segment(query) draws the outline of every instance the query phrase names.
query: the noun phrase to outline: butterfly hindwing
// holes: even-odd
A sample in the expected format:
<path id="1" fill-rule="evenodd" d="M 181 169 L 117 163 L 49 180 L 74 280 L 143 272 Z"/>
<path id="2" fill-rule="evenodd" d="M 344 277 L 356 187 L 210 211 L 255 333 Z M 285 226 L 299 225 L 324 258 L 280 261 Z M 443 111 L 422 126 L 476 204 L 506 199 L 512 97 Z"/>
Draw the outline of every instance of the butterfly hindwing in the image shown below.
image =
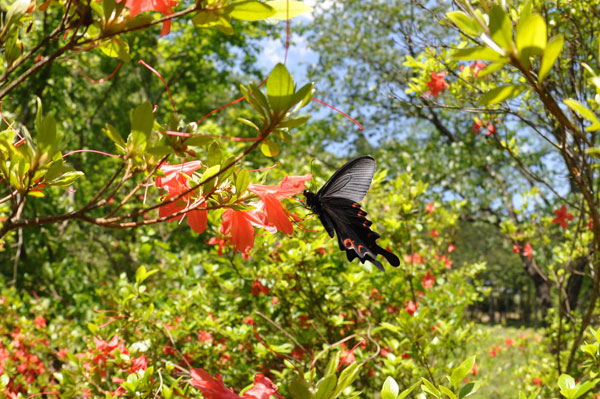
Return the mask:
<path id="1" fill-rule="evenodd" d="M 345 251 L 349 262 L 358 257 L 363 264 L 367 259 L 383 271 L 383 265 L 376 258 L 377 254 L 383 255 L 390 264 L 397 267 L 400 263 L 398 258 L 392 253 L 377 245 L 376 240 L 381 236 L 370 229 L 372 222 L 366 218 L 367 213 L 363 211 L 358 203 L 344 198 L 332 198 L 325 198 L 321 200 L 323 214 L 326 214 L 332 222 L 338 238 L 338 244 L 341 250 Z"/>

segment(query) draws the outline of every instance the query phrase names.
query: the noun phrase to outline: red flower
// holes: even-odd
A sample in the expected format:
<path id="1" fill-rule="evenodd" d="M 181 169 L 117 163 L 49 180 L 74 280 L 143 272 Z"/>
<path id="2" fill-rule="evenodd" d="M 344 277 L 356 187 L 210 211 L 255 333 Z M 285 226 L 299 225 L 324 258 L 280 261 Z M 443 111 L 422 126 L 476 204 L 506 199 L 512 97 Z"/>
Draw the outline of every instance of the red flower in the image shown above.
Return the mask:
<path id="1" fill-rule="evenodd" d="M 68 350 L 66 349 L 62 349 L 58 351 L 57 350 L 56 354 L 60 359 L 64 359 L 66 356 L 68 352 Z"/>
<path id="2" fill-rule="evenodd" d="M 491 135 L 496 133 L 496 130 L 493 124 L 492 123 L 488 123 L 487 128 L 486 137 L 490 137 Z"/>
<path id="3" fill-rule="evenodd" d="M 566 205 L 562 205 L 563 206 L 559 209 L 553 211 L 556 216 L 552 221 L 552 224 L 558 224 L 564 229 L 568 228 L 567 227 L 568 221 L 574 220 L 573 219 L 573 215 L 567 212 Z"/>
<path id="4" fill-rule="evenodd" d="M 452 244 L 449 244 L 447 251 L 449 253 L 451 253 L 456 250 L 456 249 L 455 245 L 451 243 Z"/>
<path id="5" fill-rule="evenodd" d="M 473 127 L 473 131 L 476 135 L 480 134 L 482 125 L 482 121 L 478 119 L 474 122 Z"/>
<path id="6" fill-rule="evenodd" d="M 406 256 L 406 260 L 408 263 L 421 264 L 425 263 L 422 257 L 417 253 L 414 253 L 416 254 Z"/>
<path id="7" fill-rule="evenodd" d="M 257 296 L 261 294 L 262 292 L 265 296 L 269 294 L 270 289 L 267 287 L 262 285 L 258 279 L 256 279 L 253 283 L 252 290 L 252 294 L 253 296 Z"/>
<path id="8" fill-rule="evenodd" d="M 474 61 L 472 65 L 470 67 L 472 73 L 475 78 L 479 78 L 478 77 L 479 72 L 485 68 L 486 66 L 487 65 L 483 62 L 479 61 Z"/>
<path id="9" fill-rule="evenodd" d="M 427 272 L 423 277 L 422 282 L 423 288 L 427 289 L 432 287 L 434 286 L 436 277 L 428 271 Z"/>
<path id="10" fill-rule="evenodd" d="M 226 235 L 231 233 L 231 241 L 237 250 L 243 253 L 247 253 L 254 245 L 254 226 L 259 227 L 266 227 L 265 220 L 265 215 L 257 210 L 247 211 L 236 211 L 230 208 L 231 209 L 226 209 L 222 216 L 223 222 L 220 231 Z"/>
<path id="11" fill-rule="evenodd" d="M 312 179 L 312 175 L 308 174 L 303 176 L 286 176 L 279 185 L 269 185 L 249 184 L 248 190 L 258 195 L 263 203 L 266 216 L 266 224 L 270 226 L 274 226 L 280 231 L 287 235 L 293 234 L 293 226 L 288 216 L 287 211 L 283 206 L 280 201 L 286 198 L 296 194 L 302 193 L 304 189 L 306 181 Z"/>
<path id="12" fill-rule="evenodd" d="M 126 0 L 126 7 L 130 9 L 130 15 L 132 18 L 141 13 L 147 11 L 155 11 L 159 12 L 165 16 L 170 15 L 174 13 L 173 9 L 177 4 L 177 2 L 172 0 Z M 162 37 L 170 32 L 171 20 L 164 21 L 161 33 Z"/>
<path id="13" fill-rule="evenodd" d="M 239 396 L 230 388 L 226 388 L 223 383 L 221 376 L 219 374 L 215 374 L 215 378 L 211 377 L 204 369 L 192 369 L 191 374 L 191 380 L 190 384 L 201 391 L 205 399 L 239 399 Z"/>
<path id="14" fill-rule="evenodd" d="M 189 195 L 185 195 L 175 201 L 169 202 L 170 200 L 182 194 L 190 189 L 189 180 L 194 171 L 204 165 L 199 161 L 194 161 L 176 165 L 164 165 L 159 168 L 166 176 L 164 177 L 157 177 L 155 185 L 160 188 L 164 187 L 169 193 L 164 201 L 168 203 L 159 208 L 159 217 L 165 217 L 189 208 L 194 208 L 194 209 L 177 217 L 167 219 L 167 221 L 175 221 L 187 216 L 187 221 L 190 226 L 195 232 L 200 233 L 204 232 L 207 226 L 207 211 L 196 206 L 192 201 Z M 204 208 L 204 204 L 199 205 Z"/>
<path id="15" fill-rule="evenodd" d="M 198 335 L 197 337 L 200 342 L 205 342 L 212 343 L 213 341 L 213 335 L 210 333 L 200 329 L 199 331 L 198 329 Z"/>
<path id="16" fill-rule="evenodd" d="M 130 368 L 129 373 L 135 373 L 139 370 L 146 370 L 148 365 L 148 361 L 145 357 L 145 355 L 141 355 L 141 356 L 137 358 L 133 357 L 131 358 L 132 364 Z"/>
<path id="17" fill-rule="evenodd" d="M 267 399 L 273 395 L 280 396 L 277 392 L 277 387 L 271 380 L 260 373 L 257 373 L 254 378 L 254 385 L 243 394 L 241 398 L 248 399 Z"/>
<path id="18" fill-rule="evenodd" d="M 434 210 L 434 206 L 433 202 L 431 202 L 426 206 L 425 211 L 430 215 L 432 214 Z"/>
<path id="19" fill-rule="evenodd" d="M 407 313 L 408 313 L 412 316 L 416 311 L 418 307 L 417 304 L 416 304 L 411 300 L 405 305 L 405 309 Z"/>
<path id="20" fill-rule="evenodd" d="M 37 328 L 41 328 L 46 327 L 46 319 L 41 316 L 36 316 L 33 321 Z"/>
<path id="21" fill-rule="evenodd" d="M 448 258 L 445 255 L 440 257 L 440 260 L 442 260 L 444 264 L 446 269 L 451 269 L 453 262 Z"/>
<path id="22" fill-rule="evenodd" d="M 356 361 L 355 357 L 354 352 L 353 350 L 349 350 L 344 348 L 341 352 L 340 357 L 340 363 L 347 365 L 350 365 Z"/>
<path id="23" fill-rule="evenodd" d="M 222 256 L 224 246 L 226 246 L 228 241 L 227 239 L 219 239 L 215 237 L 211 237 L 208 241 L 207 244 L 212 245 L 217 245 L 219 246 L 218 251 L 218 256 Z"/>
<path id="24" fill-rule="evenodd" d="M 249 389 L 240 397 L 230 388 L 225 387 L 220 374 L 215 374 L 215 378 L 211 377 L 204 369 L 192 369 L 191 374 L 191 380 L 190 384 L 201 391 L 205 399 L 267 399 L 273 395 L 277 395 L 277 388 L 273 382 L 262 374 L 257 373 L 254 378 L 254 385 Z"/>
<path id="25" fill-rule="evenodd" d="M 522 255 L 527 257 L 531 259 L 533 256 L 533 250 L 529 242 L 527 242 L 523 250 Z"/>
<path id="26" fill-rule="evenodd" d="M 445 71 L 439 73 L 433 72 L 431 74 L 431 79 L 426 85 L 430 90 L 427 92 L 437 98 L 440 93 L 449 87 L 448 83 L 445 80 Z"/>
<path id="27" fill-rule="evenodd" d="M 543 384 L 542 380 L 536 377 L 532 379 L 532 384 L 538 386 L 542 386 Z"/>
<path id="28" fill-rule="evenodd" d="M 201 161 L 192 161 L 187 163 L 172 165 L 164 164 L 158 169 L 166 175 L 163 177 L 157 177 L 155 184 L 159 188 L 163 187 L 171 194 L 179 194 L 191 188 L 189 185 L 189 179 L 196 170 L 204 166 Z M 144 1 L 153 1 L 151 0 L 141 0 Z"/>

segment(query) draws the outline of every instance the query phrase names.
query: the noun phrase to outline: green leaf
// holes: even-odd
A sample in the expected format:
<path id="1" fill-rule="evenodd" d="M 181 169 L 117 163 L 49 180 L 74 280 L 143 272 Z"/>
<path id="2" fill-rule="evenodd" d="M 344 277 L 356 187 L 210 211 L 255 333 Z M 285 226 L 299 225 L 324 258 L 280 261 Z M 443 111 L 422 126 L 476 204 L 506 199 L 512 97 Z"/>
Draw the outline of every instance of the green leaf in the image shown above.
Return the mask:
<path id="1" fill-rule="evenodd" d="M 5 20 L 4 29 L 9 29 L 12 24 L 18 21 L 25 15 L 30 3 L 30 0 L 17 0 L 11 5 L 6 14 Z"/>
<path id="2" fill-rule="evenodd" d="M 81 177 L 84 176 L 84 173 L 80 171 L 71 171 L 73 172 L 68 172 L 64 173 L 59 177 L 53 180 L 48 182 L 47 184 L 53 186 L 67 186 L 71 184 L 76 180 Z"/>
<path id="3" fill-rule="evenodd" d="M 421 381 L 423 385 L 421 387 L 423 391 L 437 398 L 441 398 L 441 394 L 440 392 L 431 382 L 424 378 L 422 378 Z"/>
<path id="4" fill-rule="evenodd" d="M 308 83 L 301 88 L 293 94 L 290 100 L 290 106 L 297 105 L 295 109 L 296 111 L 299 110 L 308 104 L 311 100 L 313 96 L 314 92 L 314 83 Z"/>
<path id="5" fill-rule="evenodd" d="M 479 72 L 478 77 L 482 77 L 490 74 L 499 70 L 503 68 L 506 64 L 505 62 L 496 62 L 490 64 L 484 68 L 484 69 Z"/>
<path id="6" fill-rule="evenodd" d="M 326 376 L 319 381 L 316 386 L 317 390 L 316 399 L 330 399 L 333 393 L 337 383 L 337 378 L 335 374 L 331 374 Z"/>
<path id="7" fill-rule="evenodd" d="M 110 140 L 114 142 L 119 149 L 124 150 L 125 150 L 126 146 L 126 145 L 122 137 L 115 127 L 107 123 L 102 131 Z"/>
<path id="8" fill-rule="evenodd" d="M 199 147 L 208 145 L 208 144 L 213 142 L 213 138 L 209 136 L 199 135 L 194 135 L 184 140 L 184 144 L 188 146 L 197 146 Z"/>
<path id="9" fill-rule="evenodd" d="M 294 87 L 293 80 L 286 67 L 282 63 L 278 63 L 271 72 L 266 83 L 267 93 L 271 107 L 276 114 L 278 114 L 288 109 L 290 105 L 290 99 L 294 92 Z"/>
<path id="10" fill-rule="evenodd" d="M 229 20 L 229 15 L 223 15 L 219 13 L 211 11 L 204 10 L 199 12 L 191 19 L 194 25 L 199 28 L 209 29 L 215 27 L 225 34 L 228 35 L 232 35 L 234 32 L 233 28 Z"/>
<path id="11" fill-rule="evenodd" d="M 506 63 L 509 61 L 508 58 L 503 56 L 490 48 L 486 47 L 479 47 L 475 48 L 471 48 L 461 49 L 455 51 L 451 53 L 450 58 L 454 60 L 480 60 L 496 62 L 501 62 Z"/>
<path id="12" fill-rule="evenodd" d="M 250 183 L 250 177 L 249 173 L 246 169 L 242 169 L 237 175 L 236 182 L 235 180 L 236 194 L 239 196 L 246 191 Z"/>
<path id="13" fill-rule="evenodd" d="M 270 17 L 278 20 L 287 20 L 306 13 L 312 12 L 313 8 L 309 6 L 302 2 L 293 0 L 277 0 L 268 2 L 266 3 L 275 10 L 275 14 Z"/>
<path id="14" fill-rule="evenodd" d="M 203 192 L 206 193 L 212 190 L 212 189 L 215 185 L 216 179 L 213 177 L 218 174 L 220 170 L 220 165 L 217 165 L 210 167 L 202 174 L 201 179 L 200 181 L 203 182 L 204 186 L 203 188 Z"/>
<path id="15" fill-rule="evenodd" d="M 332 355 L 325 370 L 325 371 L 324 375 L 327 376 L 335 373 L 339 364 L 339 352 Z"/>
<path id="16" fill-rule="evenodd" d="M 290 383 L 289 387 L 289 391 L 293 399 L 311 399 L 311 396 L 308 385 L 303 378 L 296 374 L 295 374 Z"/>
<path id="17" fill-rule="evenodd" d="M 398 399 L 405 399 L 420 383 L 420 380 L 413 384 L 413 385 L 402 392 L 400 394 L 397 398 Z"/>
<path id="18" fill-rule="evenodd" d="M 29 191 L 28 194 L 29 196 L 41 198 L 41 197 L 45 197 L 45 194 L 43 192 L 39 191 Z"/>
<path id="19" fill-rule="evenodd" d="M 295 128 L 304 125 L 310 118 L 310 116 L 301 116 L 303 117 L 293 118 L 289 118 L 285 120 L 277 125 L 278 128 Z"/>
<path id="20" fill-rule="evenodd" d="M 278 144 L 272 141 L 268 140 L 265 139 L 260 145 L 260 149 L 263 154 L 264 155 L 268 157 L 272 157 L 277 155 L 279 152 L 279 148 Z"/>
<path id="21" fill-rule="evenodd" d="M 491 37 L 497 45 L 504 49 L 509 51 L 513 48 L 512 37 L 512 25 L 508 16 L 500 6 L 496 5 L 492 9 L 489 15 L 489 19 L 490 21 L 489 26 Z"/>
<path id="22" fill-rule="evenodd" d="M 152 105 L 147 101 L 134 108 L 130 113 L 131 131 L 131 140 L 135 150 L 139 147 L 145 148 L 148 137 L 151 133 L 154 122 L 154 116 L 152 112 Z"/>
<path id="23" fill-rule="evenodd" d="M 56 121 L 53 115 L 49 114 L 44 117 L 39 127 L 38 134 L 38 144 L 39 148 L 42 153 L 48 153 L 49 158 L 52 158 L 57 145 L 57 136 Z"/>
<path id="24" fill-rule="evenodd" d="M 222 160 L 221 165 L 221 169 L 222 173 L 219 174 L 219 182 L 223 182 L 227 179 L 232 175 L 235 169 L 235 162 L 236 156 L 230 156 L 227 158 Z"/>
<path id="25" fill-rule="evenodd" d="M 388 376 L 383 385 L 381 393 L 381 398 L 384 399 L 396 399 L 399 393 L 399 387 L 396 381 L 390 376 Z"/>
<path id="26" fill-rule="evenodd" d="M 131 58 L 129 52 L 129 46 L 127 42 L 121 39 L 117 38 L 112 38 L 98 47 L 101 52 L 107 56 L 114 58 L 118 58 L 124 62 L 130 62 Z"/>
<path id="27" fill-rule="evenodd" d="M 462 387 L 459 393 L 459 398 L 461 399 L 469 396 L 477 392 L 480 386 L 480 382 L 470 382 L 468 383 Z"/>
<path id="28" fill-rule="evenodd" d="M 526 19 L 521 18 L 517 27 L 516 36 L 516 43 L 518 51 L 520 52 L 533 49 L 537 52 L 540 53 L 545 50 L 547 42 L 547 27 L 543 18 L 538 14 L 532 14 Z"/>
<path id="29" fill-rule="evenodd" d="M 260 130 L 258 126 L 251 121 L 247 119 L 243 118 L 238 118 L 236 119 L 246 125 L 251 127 L 259 132 L 260 132 Z"/>
<path id="30" fill-rule="evenodd" d="M 358 375 L 360 365 L 357 362 L 353 363 L 342 371 L 338 380 L 338 384 L 334 392 L 333 397 L 336 397 L 349 386 L 352 384 Z"/>
<path id="31" fill-rule="evenodd" d="M 219 144 L 215 141 L 213 141 L 209 147 L 208 149 L 207 158 L 207 166 L 211 167 L 220 164 L 222 156 Z"/>
<path id="32" fill-rule="evenodd" d="M 587 120 L 593 123 L 584 130 L 589 131 L 595 131 L 600 130 L 600 122 L 594 113 L 587 107 L 576 100 L 572 99 L 567 99 L 563 101 L 567 106 Z"/>
<path id="33" fill-rule="evenodd" d="M 453 391 L 452 391 L 446 387 L 442 386 L 439 387 L 439 388 L 441 392 L 449 398 L 451 399 L 455 399 L 457 398 Z"/>
<path id="34" fill-rule="evenodd" d="M 484 94 L 484 96 L 479 100 L 478 105 L 490 105 L 498 103 L 502 101 L 516 97 L 520 93 L 524 90 L 524 86 L 514 85 L 508 85 L 504 86 L 500 86 L 493 89 Z"/>
<path id="35" fill-rule="evenodd" d="M 575 399 L 583 395 L 589 391 L 596 386 L 599 381 L 600 383 L 600 378 L 597 378 L 592 381 L 585 381 L 587 382 L 581 384 L 578 388 L 574 395 L 573 394 L 572 399 Z"/>
<path id="36" fill-rule="evenodd" d="M 457 367 L 453 370 L 451 376 L 450 381 L 455 390 L 463 380 L 472 369 L 474 365 L 476 360 L 476 356 L 471 356 L 464 361 Z"/>
<path id="37" fill-rule="evenodd" d="M 265 19 L 273 16 L 276 12 L 271 6 L 266 3 L 254 0 L 246 0 L 233 3 L 226 7 L 225 12 L 229 14 L 233 18 L 241 20 L 252 21 Z"/>
<path id="38" fill-rule="evenodd" d="M 570 376 L 566 374 L 559 375 L 558 384 L 560 389 L 560 393 L 568 399 L 572 399 L 572 398 L 576 391 L 576 387 L 575 380 Z"/>
<path id="39" fill-rule="evenodd" d="M 10 378 L 8 375 L 4 374 L 1 376 L 0 377 L 0 388 L 4 388 L 5 387 L 9 384 L 10 380 Z"/>
<path id="40" fill-rule="evenodd" d="M 541 84 L 553 67 L 556 61 L 562 50 L 564 43 L 564 38 L 560 33 L 550 39 L 546 46 L 542 59 L 538 75 L 538 82 Z"/>
<path id="41" fill-rule="evenodd" d="M 472 18 L 463 12 L 459 11 L 453 11 L 446 13 L 446 17 L 453 23 L 462 31 L 467 34 L 473 36 L 478 36 L 482 33 L 482 29 L 475 19 Z"/>
<path id="42" fill-rule="evenodd" d="M 92 323 L 88 323 L 87 328 L 88 326 L 88 330 L 94 335 L 97 335 L 99 331 L 99 327 Z"/>

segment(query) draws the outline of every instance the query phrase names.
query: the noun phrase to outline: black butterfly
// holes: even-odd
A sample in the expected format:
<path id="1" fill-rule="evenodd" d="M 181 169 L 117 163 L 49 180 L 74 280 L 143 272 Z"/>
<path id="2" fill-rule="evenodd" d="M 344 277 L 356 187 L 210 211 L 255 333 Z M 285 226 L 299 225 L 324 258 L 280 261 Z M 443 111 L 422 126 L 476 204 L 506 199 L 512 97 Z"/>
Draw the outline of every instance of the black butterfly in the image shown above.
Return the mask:
<path id="1" fill-rule="evenodd" d="M 339 248 L 346 252 L 349 262 L 358 257 L 363 264 L 367 259 L 384 272 L 383 264 L 376 259 L 377 254 L 381 254 L 392 266 L 399 266 L 400 262 L 397 256 L 376 244 L 376 240 L 381 236 L 370 229 L 372 222 L 366 219 L 367 213 L 362 210 L 359 202 L 367 195 L 376 167 L 375 160 L 370 156 L 361 156 L 347 163 L 338 170 L 334 174 L 316 194 L 308 190 L 304 191 L 308 207 L 318 216 L 330 237 L 334 238 L 334 229 L 337 234 Z"/>

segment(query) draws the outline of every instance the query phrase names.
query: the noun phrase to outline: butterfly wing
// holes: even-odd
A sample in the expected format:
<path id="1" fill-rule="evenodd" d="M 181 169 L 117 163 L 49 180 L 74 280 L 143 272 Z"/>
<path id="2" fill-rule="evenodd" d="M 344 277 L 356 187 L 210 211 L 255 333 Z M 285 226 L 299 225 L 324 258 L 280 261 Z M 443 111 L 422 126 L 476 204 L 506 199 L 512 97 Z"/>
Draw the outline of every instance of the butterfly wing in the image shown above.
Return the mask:
<path id="1" fill-rule="evenodd" d="M 349 262 L 358 257 L 362 264 L 368 260 L 377 266 L 380 270 L 384 271 L 383 265 L 376 258 L 378 254 L 382 255 L 392 266 L 399 266 L 400 262 L 397 256 L 376 244 L 376 240 L 381 236 L 370 229 L 372 222 L 366 218 L 367 213 L 361 209 L 360 203 L 344 198 L 333 197 L 321 199 L 321 212 L 323 216 L 321 220 L 327 217 L 336 232 L 340 249 L 345 252 Z"/>
<path id="2" fill-rule="evenodd" d="M 376 166 L 375 160 L 370 156 L 361 156 L 347 163 L 335 172 L 332 176 L 318 192 L 316 196 L 320 199 L 328 197 L 338 197 L 347 199 L 357 203 L 363 200 L 369 190 Z"/>

